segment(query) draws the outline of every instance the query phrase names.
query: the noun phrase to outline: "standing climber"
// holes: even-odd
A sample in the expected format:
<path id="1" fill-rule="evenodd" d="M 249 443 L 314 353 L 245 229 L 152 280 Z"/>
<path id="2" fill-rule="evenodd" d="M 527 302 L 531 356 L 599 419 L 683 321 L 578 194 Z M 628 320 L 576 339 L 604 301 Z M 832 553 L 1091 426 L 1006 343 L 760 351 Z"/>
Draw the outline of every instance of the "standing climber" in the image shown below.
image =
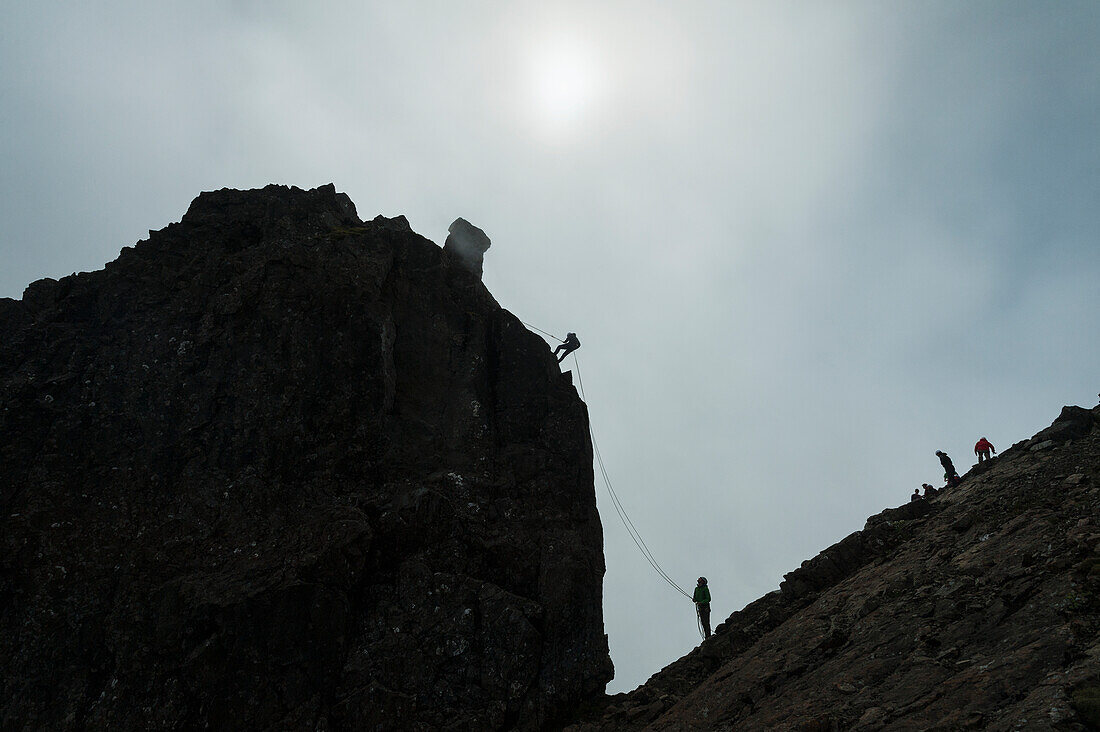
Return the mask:
<path id="1" fill-rule="evenodd" d="M 983 436 L 975 445 L 974 451 L 978 458 L 979 464 L 985 460 L 989 460 L 991 451 L 995 456 L 996 451 L 993 445 Z"/>
<path id="2" fill-rule="evenodd" d="M 557 356 L 559 350 L 563 351 L 557 360 L 560 364 L 566 356 L 579 348 L 581 344 L 578 337 L 575 333 L 571 332 L 567 334 L 565 341 L 555 348 L 554 355 Z"/>
<path id="3" fill-rule="evenodd" d="M 698 616 L 704 631 L 705 638 L 711 637 L 710 618 L 710 607 L 711 597 L 707 583 L 706 577 L 699 577 L 693 595 L 693 601 L 696 605 Z"/>
<path id="4" fill-rule="evenodd" d="M 936 454 L 939 458 L 945 472 L 944 476 L 946 483 L 946 487 L 953 487 L 959 483 L 960 478 L 949 456 L 945 453 L 941 451 L 936 451 Z"/>

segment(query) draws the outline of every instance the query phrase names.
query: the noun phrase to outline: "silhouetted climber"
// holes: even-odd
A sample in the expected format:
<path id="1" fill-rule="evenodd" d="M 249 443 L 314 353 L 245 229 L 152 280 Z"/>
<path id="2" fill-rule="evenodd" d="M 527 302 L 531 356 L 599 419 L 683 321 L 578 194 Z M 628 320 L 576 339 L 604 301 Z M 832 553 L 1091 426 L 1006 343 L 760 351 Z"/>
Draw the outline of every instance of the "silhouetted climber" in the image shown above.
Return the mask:
<path id="1" fill-rule="evenodd" d="M 993 445 L 983 436 L 976 444 L 974 450 L 975 454 L 977 455 L 979 464 L 985 460 L 990 459 L 990 452 L 995 455 L 996 451 Z"/>
<path id="2" fill-rule="evenodd" d="M 554 355 L 557 356 L 559 350 L 563 351 L 557 360 L 560 364 L 566 356 L 579 348 L 581 344 L 578 337 L 575 333 L 571 332 L 567 334 L 565 341 L 555 348 Z"/>
<path id="3" fill-rule="evenodd" d="M 941 451 L 936 451 L 936 455 L 938 456 L 945 471 L 944 477 L 946 482 L 946 487 L 953 487 L 958 484 L 960 478 L 949 456 L 945 453 Z"/>
<path id="4" fill-rule="evenodd" d="M 693 601 L 696 605 L 698 616 L 703 628 L 705 638 L 711 637 L 710 618 L 710 608 L 711 596 L 707 585 L 707 581 L 705 577 L 699 577 L 693 595 Z"/>
<path id="5" fill-rule="evenodd" d="M 925 483 L 921 485 L 924 490 L 923 498 L 927 499 L 935 496 L 939 492 L 932 485 Z"/>
<path id="6" fill-rule="evenodd" d="M 916 501 L 921 499 L 920 489 L 918 488 L 919 489 L 914 489 L 914 492 L 911 497 L 911 502 Z"/>

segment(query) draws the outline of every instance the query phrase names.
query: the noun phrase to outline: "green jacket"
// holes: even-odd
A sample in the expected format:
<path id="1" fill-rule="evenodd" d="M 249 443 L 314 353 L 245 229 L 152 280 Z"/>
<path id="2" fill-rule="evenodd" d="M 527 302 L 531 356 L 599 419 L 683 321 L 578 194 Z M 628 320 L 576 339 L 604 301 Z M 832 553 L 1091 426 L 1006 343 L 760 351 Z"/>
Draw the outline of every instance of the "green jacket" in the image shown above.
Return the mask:
<path id="1" fill-rule="evenodd" d="M 711 597 L 708 586 L 704 585 L 699 585 L 694 589 L 693 601 L 697 603 L 710 603 Z"/>

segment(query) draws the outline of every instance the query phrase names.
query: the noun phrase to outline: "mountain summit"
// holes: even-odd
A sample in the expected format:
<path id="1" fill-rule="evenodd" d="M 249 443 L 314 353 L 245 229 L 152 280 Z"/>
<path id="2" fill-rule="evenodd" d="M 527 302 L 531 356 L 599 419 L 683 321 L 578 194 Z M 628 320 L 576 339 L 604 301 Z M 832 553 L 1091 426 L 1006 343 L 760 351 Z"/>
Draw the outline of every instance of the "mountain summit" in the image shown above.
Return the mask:
<path id="1" fill-rule="evenodd" d="M 603 537 L 594 497 L 587 411 L 544 343 L 492 299 L 475 268 L 411 231 L 404 218 L 360 221 L 350 200 L 330 185 L 309 191 L 276 186 L 252 191 L 223 190 L 198 196 L 180 222 L 155 232 L 100 271 L 31 284 L 20 301 L 0 299 L 0 727 L 7 729 L 492 729 L 544 727 L 601 693 L 612 672 L 602 620 Z"/>

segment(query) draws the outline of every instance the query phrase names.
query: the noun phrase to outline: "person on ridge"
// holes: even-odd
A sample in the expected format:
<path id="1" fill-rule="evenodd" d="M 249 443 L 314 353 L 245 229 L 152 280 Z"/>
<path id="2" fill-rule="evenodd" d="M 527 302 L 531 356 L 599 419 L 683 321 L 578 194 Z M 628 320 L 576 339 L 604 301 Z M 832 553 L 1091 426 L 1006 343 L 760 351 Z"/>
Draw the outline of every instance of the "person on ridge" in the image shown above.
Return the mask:
<path id="1" fill-rule="evenodd" d="M 711 637 L 710 618 L 710 605 L 711 597 L 707 583 L 706 577 L 699 577 L 692 597 L 693 601 L 696 605 L 698 616 L 704 631 L 705 638 Z"/>
<path id="2" fill-rule="evenodd" d="M 925 483 L 921 485 L 924 490 L 923 498 L 927 499 L 935 496 L 938 492 L 932 485 Z"/>
<path id="3" fill-rule="evenodd" d="M 985 460 L 989 460 L 991 451 L 995 456 L 996 451 L 993 445 L 983 436 L 976 444 L 974 450 L 975 453 L 978 457 L 979 464 Z"/>
<path id="4" fill-rule="evenodd" d="M 914 493 L 911 496 L 911 502 L 917 501 L 921 499 L 920 488 L 914 489 Z"/>
<path id="5" fill-rule="evenodd" d="M 554 355 L 557 356 L 559 350 L 563 351 L 557 360 L 560 364 L 566 356 L 579 348 L 581 344 L 578 337 L 575 333 L 570 332 L 564 341 L 554 349 Z"/>
<path id="6" fill-rule="evenodd" d="M 958 484 L 961 480 L 949 456 L 945 453 L 941 451 L 936 451 L 936 454 L 939 458 L 945 472 L 946 487 L 953 487 Z"/>

